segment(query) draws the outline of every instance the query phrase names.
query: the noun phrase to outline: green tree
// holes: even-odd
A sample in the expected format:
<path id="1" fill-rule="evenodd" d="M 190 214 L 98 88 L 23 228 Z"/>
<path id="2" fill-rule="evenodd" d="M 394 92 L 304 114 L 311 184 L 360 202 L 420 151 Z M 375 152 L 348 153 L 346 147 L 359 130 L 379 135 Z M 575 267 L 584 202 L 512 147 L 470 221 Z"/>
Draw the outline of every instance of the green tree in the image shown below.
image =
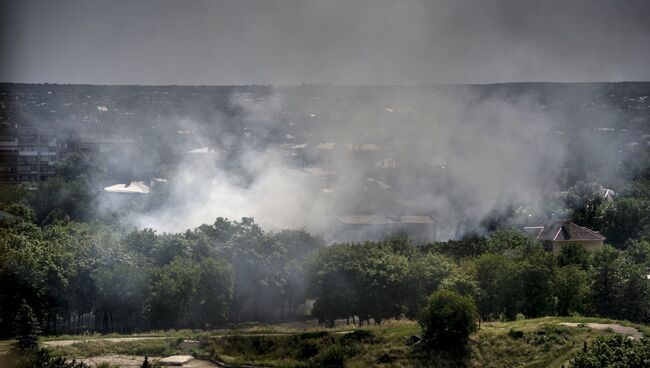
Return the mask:
<path id="1" fill-rule="evenodd" d="M 577 265 L 584 270 L 588 270 L 590 261 L 589 260 L 589 253 L 581 244 L 577 243 L 569 243 L 562 246 L 559 253 L 557 257 L 559 266 Z"/>
<path id="2" fill-rule="evenodd" d="M 629 239 L 637 239 L 643 234 L 649 223 L 650 203 L 645 199 L 633 197 L 625 197 L 618 199 L 607 205 L 604 212 L 603 225 L 603 233 L 608 239 L 610 243 L 618 248 L 622 248 L 625 242 Z"/>
<path id="3" fill-rule="evenodd" d="M 19 351 L 26 351 L 38 348 L 38 336 L 41 332 L 39 324 L 31 307 L 23 300 L 14 319 L 14 328 L 16 340 L 15 348 Z"/>
<path id="4" fill-rule="evenodd" d="M 518 264 L 518 277 L 521 281 L 522 289 L 521 297 L 522 307 L 522 311 L 526 316 L 535 317 L 546 315 L 552 313 L 554 309 L 553 290 L 553 286 L 555 267 L 554 260 L 551 255 L 543 253 L 544 254 L 532 253 L 534 254 Z"/>
<path id="5" fill-rule="evenodd" d="M 169 264 L 153 270 L 148 298 L 146 302 L 148 307 L 148 314 L 151 325 L 155 328 L 168 328 L 172 326 L 185 327 L 190 327 L 192 302 L 197 292 L 197 288 L 200 274 L 200 270 L 197 264 L 191 260 L 183 258 L 176 258 Z"/>
<path id="6" fill-rule="evenodd" d="M 557 307 L 556 311 L 558 315 L 567 316 L 575 312 L 582 313 L 585 311 L 585 305 L 589 290 L 589 278 L 587 272 L 582 269 L 579 265 L 573 264 L 558 268 L 553 285 L 553 289 L 557 299 Z"/>
<path id="7" fill-rule="evenodd" d="M 416 319 L 420 311 L 425 305 L 427 296 L 438 289 L 440 285 L 455 269 L 454 263 L 448 258 L 440 254 L 433 252 L 422 253 L 418 252 L 409 259 L 408 271 L 406 283 L 404 290 L 406 313 L 406 317 Z"/>
<path id="8" fill-rule="evenodd" d="M 478 308 L 482 319 L 489 320 L 499 316 L 502 313 L 512 319 L 521 308 L 521 293 L 522 287 L 521 280 L 517 275 L 517 266 L 516 262 L 502 255 L 486 253 L 471 261 L 471 265 L 474 269 L 480 291 L 478 299 Z"/>
<path id="9" fill-rule="evenodd" d="M 618 304 L 621 299 L 621 295 L 623 284 L 623 276 L 621 273 L 621 261 L 619 251 L 608 245 L 604 246 L 593 253 L 593 267 L 591 271 L 591 278 L 592 282 L 591 291 L 591 299 L 597 313 L 602 316 L 616 316 L 619 306 Z"/>
<path id="10" fill-rule="evenodd" d="M 418 322 L 422 328 L 422 334 L 424 343 L 435 350 L 452 351 L 456 351 L 465 347 L 469 338 L 470 334 L 477 330 L 478 315 L 476 307 L 472 300 L 457 293 L 445 290 L 435 292 L 430 296 L 425 307 L 422 311 Z"/>
<path id="11" fill-rule="evenodd" d="M 232 298 L 233 288 L 233 276 L 231 266 L 222 260 L 217 260 L 209 258 L 204 258 L 199 265 L 199 277 L 196 294 L 194 298 L 195 314 L 194 319 L 196 320 L 199 327 L 204 328 L 214 327 L 224 323 L 228 317 L 229 304 Z"/>

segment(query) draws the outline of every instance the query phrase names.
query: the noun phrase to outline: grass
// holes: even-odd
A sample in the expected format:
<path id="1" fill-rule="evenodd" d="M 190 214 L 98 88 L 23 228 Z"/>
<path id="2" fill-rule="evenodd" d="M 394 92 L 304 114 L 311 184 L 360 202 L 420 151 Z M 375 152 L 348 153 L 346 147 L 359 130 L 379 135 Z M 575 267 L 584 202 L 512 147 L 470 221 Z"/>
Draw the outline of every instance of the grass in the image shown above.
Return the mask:
<path id="1" fill-rule="evenodd" d="M 218 330 L 206 332 L 194 330 L 160 331 L 144 334 L 122 335 L 96 335 L 89 338 L 108 337 L 140 337 L 163 336 L 167 339 L 146 340 L 122 342 L 90 341 L 51 348 L 56 355 L 79 358 L 112 354 L 163 356 L 181 353 L 191 353 L 199 357 L 214 359 L 233 364 L 247 364 L 274 367 L 295 367 L 338 366 L 345 362 L 345 367 L 395 367 L 428 366 L 433 367 L 454 366 L 460 362 L 467 367 L 556 367 L 567 366 L 571 358 L 583 345 L 599 336 L 611 335 L 612 331 L 591 329 L 584 327 L 569 327 L 558 325 L 562 322 L 589 323 L 615 323 L 636 328 L 650 337 L 650 330 L 648 326 L 628 322 L 597 318 L 575 317 L 546 317 L 519 321 L 483 323 L 480 331 L 472 335 L 464 359 L 459 360 L 444 356 L 432 356 L 407 343 L 409 337 L 420 333 L 419 325 L 410 321 L 388 321 L 379 326 L 367 326 L 357 329 L 352 326 L 341 325 L 333 329 L 325 329 L 314 327 L 248 325 L 226 330 Z M 200 340 L 199 347 L 189 351 L 180 344 L 185 339 Z M 56 339 L 83 340 L 90 336 L 64 336 Z M 0 342 L 0 351 L 8 349 L 9 341 Z"/>
<path id="2" fill-rule="evenodd" d="M 188 329 L 176 330 L 157 330 L 139 333 L 124 334 L 116 333 L 112 333 L 106 334 L 96 333 L 76 335 L 71 335 L 67 334 L 61 335 L 56 335 L 42 336 L 40 341 L 77 340 L 97 339 L 108 338 L 133 337 L 179 337 L 186 338 L 204 333 L 202 330 L 192 330 Z"/>
<path id="3" fill-rule="evenodd" d="M 82 342 L 64 346 L 52 347 L 51 349 L 56 356 L 61 356 L 73 358 L 83 358 L 113 354 L 117 354 L 143 356 L 164 356 L 173 355 L 179 352 L 179 346 L 182 339 L 163 339 L 159 340 L 143 340 L 123 342 L 96 341 Z"/>

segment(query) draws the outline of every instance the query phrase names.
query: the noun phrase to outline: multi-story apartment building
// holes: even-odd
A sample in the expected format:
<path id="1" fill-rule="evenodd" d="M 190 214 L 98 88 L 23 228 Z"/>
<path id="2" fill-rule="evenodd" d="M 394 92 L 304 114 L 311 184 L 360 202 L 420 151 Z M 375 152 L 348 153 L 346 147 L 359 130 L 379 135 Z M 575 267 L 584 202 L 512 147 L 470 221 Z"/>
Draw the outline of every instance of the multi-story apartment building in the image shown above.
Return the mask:
<path id="1" fill-rule="evenodd" d="M 54 132 L 50 130 L 33 127 L 11 127 L 13 128 L 3 129 L 0 138 L 0 181 L 5 182 L 26 182 L 41 181 L 54 174 L 54 164 L 58 158 L 61 148 Z"/>
<path id="2" fill-rule="evenodd" d="M 4 125 L 0 131 L 0 182 L 39 182 L 55 174 L 54 164 L 68 153 L 78 151 L 85 151 L 105 153 L 122 146 L 135 143 L 133 139 L 112 134 L 90 133 L 83 133 L 79 134 L 29 126 L 22 127 L 18 126 L 8 127 Z"/>

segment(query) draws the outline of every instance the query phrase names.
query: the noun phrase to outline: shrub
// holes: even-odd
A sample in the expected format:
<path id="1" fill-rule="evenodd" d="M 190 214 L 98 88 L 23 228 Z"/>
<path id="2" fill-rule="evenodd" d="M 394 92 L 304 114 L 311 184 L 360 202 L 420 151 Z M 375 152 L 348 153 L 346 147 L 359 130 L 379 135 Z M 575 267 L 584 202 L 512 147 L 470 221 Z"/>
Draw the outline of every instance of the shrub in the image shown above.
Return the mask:
<path id="1" fill-rule="evenodd" d="M 314 367 L 345 367 L 345 359 L 348 353 L 344 348 L 334 345 L 326 349 L 323 353 L 316 356 L 312 362 Z"/>
<path id="2" fill-rule="evenodd" d="M 614 336 L 597 338 L 588 348 L 583 348 L 570 363 L 572 368 L 628 367 L 635 368 L 648 367 L 650 364 L 650 339 L 646 338 L 641 340 L 632 340 L 626 337 L 619 335 Z"/>
<path id="3" fill-rule="evenodd" d="M 354 341 L 361 342 L 366 342 L 370 343 L 376 340 L 375 335 L 372 331 L 359 329 L 349 333 L 342 335 L 340 339 L 342 343 Z"/>
<path id="4" fill-rule="evenodd" d="M 478 315 L 476 306 L 472 300 L 455 292 L 443 290 L 435 292 L 428 298 L 426 307 L 422 310 L 419 321 L 423 331 L 423 340 L 426 345 L 435 350 L 443 350 L 454 351 L 464 348 L 469 338 L 469 335 L 477 330 L 477 325 Z"/>
<path id="5" fill-rule="evenodd" d="M 312 339 L 324 337 L 329 335 L 329 331 L 316 331 L 312 332 L 306 332 L 299 335 L 299 339 L 303 340 L 306 339 Z"/>
<path id="6" fill-rule="evenodd" d="M 517 314 L 515 318 L 516 321 L 522 321 L 526 319 L 525 315 L 524 315 L 521 313 L 517 313 Z"/>
<path id="7" fill-rule="evenodd" d="M 15 367 L 22 368 L 90 368 L 89 366 L 81 362 L 71 361 L 73 362 L 67 362 L 63 357 L 53 357 L 48 350 L 41 348 L 36 348 L 28 351 L 24 351 L 15 363 Z"/>

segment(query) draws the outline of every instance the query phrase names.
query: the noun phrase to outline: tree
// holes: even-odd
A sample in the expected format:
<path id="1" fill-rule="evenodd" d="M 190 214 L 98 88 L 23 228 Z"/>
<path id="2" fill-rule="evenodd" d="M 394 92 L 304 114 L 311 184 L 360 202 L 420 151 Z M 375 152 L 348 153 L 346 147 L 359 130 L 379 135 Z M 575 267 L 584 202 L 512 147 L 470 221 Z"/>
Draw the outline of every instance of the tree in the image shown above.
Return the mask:
<path id="1" fill-rule="evenodd" d="M 537 249 L 541 249 L 541 245 L 539 241 L 527 235 L 520 231 L 501 229 L 490 235 L 487 240 L 486 248 L 488 252 L 497 253 L 502 253 L 508 251 L 517 250 L 525 253 L 533 251 Z"/>
<path id="2" fill-rule="evenodd" d="M 574 312 L 578 312 L 582 313 L 585 309 L 586 298 L 589 291 L 588 276 L 587 272 L 581 269 L 579 265 L 571 264 L 558 269 L 556 273 L 553 285 L 553 289 L 557 299 L 556 311 L 558 315 L 567 316 Z"/>
<path id="3" fill-rule="evenodd" d="M 148 356 L 145 356 L 145 358 L 141 366 L 141 368 L 151 368 L 151 365 L 148 360 Z"/>
<path id="4" fill-rule="evenodd" d="M 553 286 L 555 266 L 554 259 L 549 254 L 534 254 L 518 264 L 519 271 L 517 277 L 521 280 L 522 290 L 521 298 L 522 306 L 522 312 L 527 316 L 532 317 L 536 317 L 552 313 L 554 309 L 553 292 Z"/>
<path id="5" fill-rule="evenodd" d="M 621 272 L 621 263 L 619 251 L 608 245 L 605 246 L 595 251 L 593 255 L 593 267 L 591 271 L 592 286 L 591 287 L 591 295 L 592 303 L 595 308 L 597 313 L 602 316 L 609 316 L 613 317 L 617 314 L 619 305 L 620 295 L 622 291 L 623 279 Z"/>
<path id="6" fill-rule="evenodd" d="M 423 340 L 426 345 L 435 350 L 450 351 L 457 351 L 465 347 L 469 338 L 470 334 L 477 330 L 478 313 L 474 302 L 470 299 L 452 291 L 443 290 L 435 292 L 429 297 L 426 307 L 422 311 L 419 320 L 423 333 Z"/>
<path id="7" fill-rule="evenodd" d="M 14 319 L 14 329 L 17 340 L 15 346 L 18 351 L 29 351 L 38 347 L 38 335 L 40 334 L 41 330 L 35 315 L 31 307 L 23 300 Z"/>
<path id="8" fill-rule="evenodd" d="M 473 260 L 469 266 L 476 270 L 472 272 L 476 275 L 480 291 L 478 299 L 478 306 L 481 317 L 486 321 L 503 314 L 512 319 L 521 308 L 521 288 L 522 290 L 521 280 L 517 275 L 517 266 L 516 262 L 502 255 L 486 253 Z"/>
<path id="9" fill-rule="evenodd" d="M 196 295 L 198 282 L 200 271 L 198 265 L 191 260 L 183 258 L 176 258 L 172 262 L 165 266 L 154 269 L 150 286 L 150 290 L 147 301 L 149 319 L 152 326 L 156 328 L 168 328 L 172 326 L 189 327 L 191 319 L 191 312 L 192 302 Z"/>
<path id="10" fill-rule="evenodd" d="M 645 199 L 633 197 L 620 198 L 607 205 L 604 212 L 603 225 L 603 233 L 608 239 L 610 243 L 620 249 L 628 239 L 637 239 L 642 235 L 648 224 L 650 211 L 650 202 Z"/>
<path id="11" fill-rule="evenodd" d="M 232 298 L 233 288 L 233 276 L 231 266 L 222 260 L 218 260 L 207 258 L 201 261 L 199 265 L 199 270 L 200 274 L 197 287 L 197 292 L 194 298 L 194 318 L 197 322 L 198 326 L 202 328 L 213 327 L 223 323 L 227 320 L 229 304 Z"/>
<path id="12" fill-rule="evenodd" d="M 426 303 L 427 296 L 438 289 L 440 285 L 454 270 L 454 265 L 452 261 L 446 257 L 434 252 L 428 252 L 424 254 L 415 254 L 409 261 L 408 271 L 404 294 L 406 298 L 406 317 L 416 319 L 420 311 Z"/>
<path id="13" fill-rule="evenodd" d="M 583 270 L 587 270 L 589 267 L 589 253 L 582 245 L 578 243 L 573 243 L 571 242 L 562 246 L 558 255 L 558 265 L 560 266 L 577 265 L 583 269 Z"/>

